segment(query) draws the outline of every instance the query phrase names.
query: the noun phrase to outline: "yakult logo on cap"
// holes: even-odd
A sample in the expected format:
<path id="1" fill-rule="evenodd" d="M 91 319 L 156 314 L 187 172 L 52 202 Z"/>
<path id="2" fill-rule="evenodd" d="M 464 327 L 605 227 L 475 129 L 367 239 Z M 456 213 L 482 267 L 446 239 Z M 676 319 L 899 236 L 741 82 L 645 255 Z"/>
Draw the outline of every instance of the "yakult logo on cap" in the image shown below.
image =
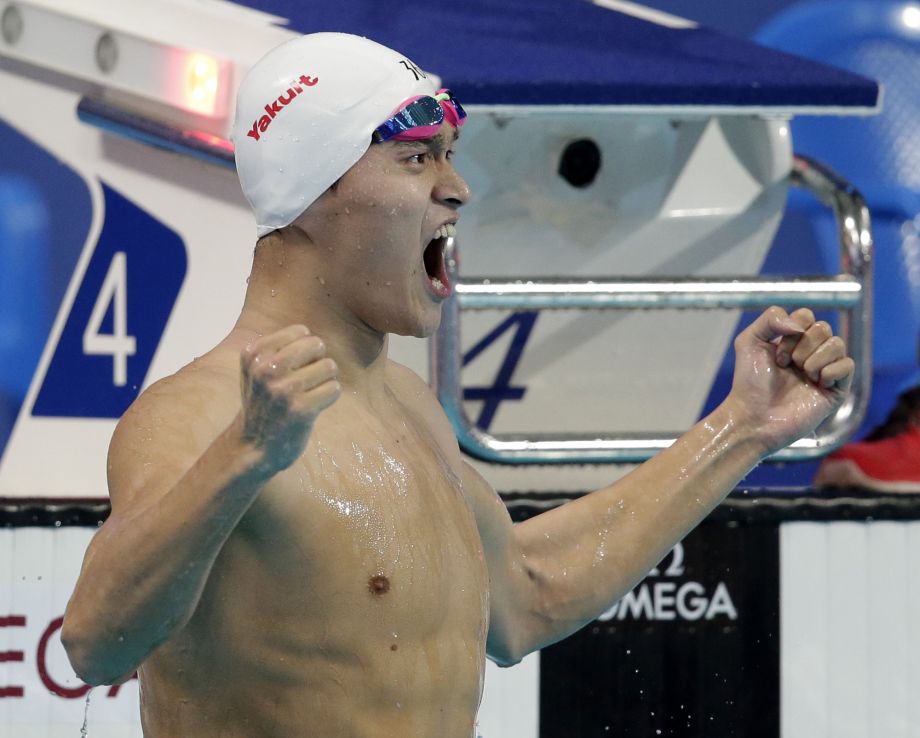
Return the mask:
<path id="1" fill-rule="evenodd" d="M 264 106 L 266 114 L 256 119 L 247 135 L 259 142 L 260 134 L 266 131 L 277 114 L 282 111 L 282 106 L 287 106 L 300 94 L 305 91 L 298 82 L 294 82 L 282 95 Z M 319 82 L 319 78 L 302 75 L 298 79 L 304 86 L 309 87 L 315 86 Z"/>

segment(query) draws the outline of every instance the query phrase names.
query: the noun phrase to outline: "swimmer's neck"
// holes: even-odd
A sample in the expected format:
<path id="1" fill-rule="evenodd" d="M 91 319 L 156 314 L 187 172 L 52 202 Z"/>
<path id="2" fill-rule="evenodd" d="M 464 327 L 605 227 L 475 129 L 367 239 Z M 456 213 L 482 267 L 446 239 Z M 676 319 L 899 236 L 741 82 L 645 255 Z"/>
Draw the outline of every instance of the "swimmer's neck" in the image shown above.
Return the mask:
<path id="1" fill-rule="evenodd" d="M 317 275 L 309 252 L 284 243 L 282 239 L 267 243 L 263 240 L 256 249 L 242 310 L 233 332 L 243 345 L 289 325 L 302 324 L 325 342 L 327 356 L 333 358 L 338 366 L 338 378 L 344 390 L 370 399 L 383 395 L 389 336 L 372 328 L 356 317 Z"/>

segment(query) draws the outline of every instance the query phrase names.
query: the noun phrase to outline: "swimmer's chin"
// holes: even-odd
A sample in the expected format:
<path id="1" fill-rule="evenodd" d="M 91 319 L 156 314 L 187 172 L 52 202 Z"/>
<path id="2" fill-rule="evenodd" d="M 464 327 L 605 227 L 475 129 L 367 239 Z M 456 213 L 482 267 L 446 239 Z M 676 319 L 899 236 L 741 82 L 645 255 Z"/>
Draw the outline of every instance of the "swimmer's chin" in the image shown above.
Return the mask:
<path id="1" fill-rule="evenodd" d="M 430 338 L 436 334 L 440 325 L 440 321 L 438 321 L 432 325 L 418 326 L 413 330 L 396 334 L 409 337 L 424 339 Z"/>
<path id="2" fill-rule="evenodd" d="M 436 318 L 430 322 L 420 322 L 411 326 L 401 327 L 394 327 L 394 329 L 387 331 L 391 334 L 406 337 L 411 337 L 424 339 L 432 337 L 438 330 L 441 320 L 440 309 Z"/>

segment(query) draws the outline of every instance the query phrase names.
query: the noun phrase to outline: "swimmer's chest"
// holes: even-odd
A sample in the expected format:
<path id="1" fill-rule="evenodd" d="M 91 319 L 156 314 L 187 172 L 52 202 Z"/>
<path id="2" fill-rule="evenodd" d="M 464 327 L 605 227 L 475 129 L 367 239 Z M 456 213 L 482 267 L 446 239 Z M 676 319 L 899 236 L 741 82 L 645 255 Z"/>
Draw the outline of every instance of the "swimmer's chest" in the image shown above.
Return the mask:
<path id="1" fill-rule="evenodd" d="M 487 598 L 488 578 L 479 534 L 460 480 L 440 452 L 411 424 L 395 420 L 384 425 L 368 421 L 334 432 L 315 434 L 302 460 L 269 482 L 241 524 L 238 533 L 246 547 L 252 547 L 292 604 L 303 597 L 297 605 L 310 611 L 313 603 L 337 601 L 339 609 L 376 615 L 387 628 L 407 618 L 418 627 L 437 627 L 444 618 L 480 623 Z"/>

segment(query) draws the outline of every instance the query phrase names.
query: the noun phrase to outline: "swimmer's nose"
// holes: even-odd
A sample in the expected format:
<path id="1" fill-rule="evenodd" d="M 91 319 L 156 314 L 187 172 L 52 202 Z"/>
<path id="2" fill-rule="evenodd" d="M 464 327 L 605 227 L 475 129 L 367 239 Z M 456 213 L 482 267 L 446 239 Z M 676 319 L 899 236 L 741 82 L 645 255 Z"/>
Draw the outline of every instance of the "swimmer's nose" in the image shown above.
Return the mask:
<path id="1" fill-rule="evenodd" d="M 458 208 L 470 200 L 471 192 L 469 186 L 463 178 L 456 170 L 451 163 L 447 163 L 442 169 L 442 173 L 436 185 L 433 195 L 436 200 L 454 209 Z"/>

